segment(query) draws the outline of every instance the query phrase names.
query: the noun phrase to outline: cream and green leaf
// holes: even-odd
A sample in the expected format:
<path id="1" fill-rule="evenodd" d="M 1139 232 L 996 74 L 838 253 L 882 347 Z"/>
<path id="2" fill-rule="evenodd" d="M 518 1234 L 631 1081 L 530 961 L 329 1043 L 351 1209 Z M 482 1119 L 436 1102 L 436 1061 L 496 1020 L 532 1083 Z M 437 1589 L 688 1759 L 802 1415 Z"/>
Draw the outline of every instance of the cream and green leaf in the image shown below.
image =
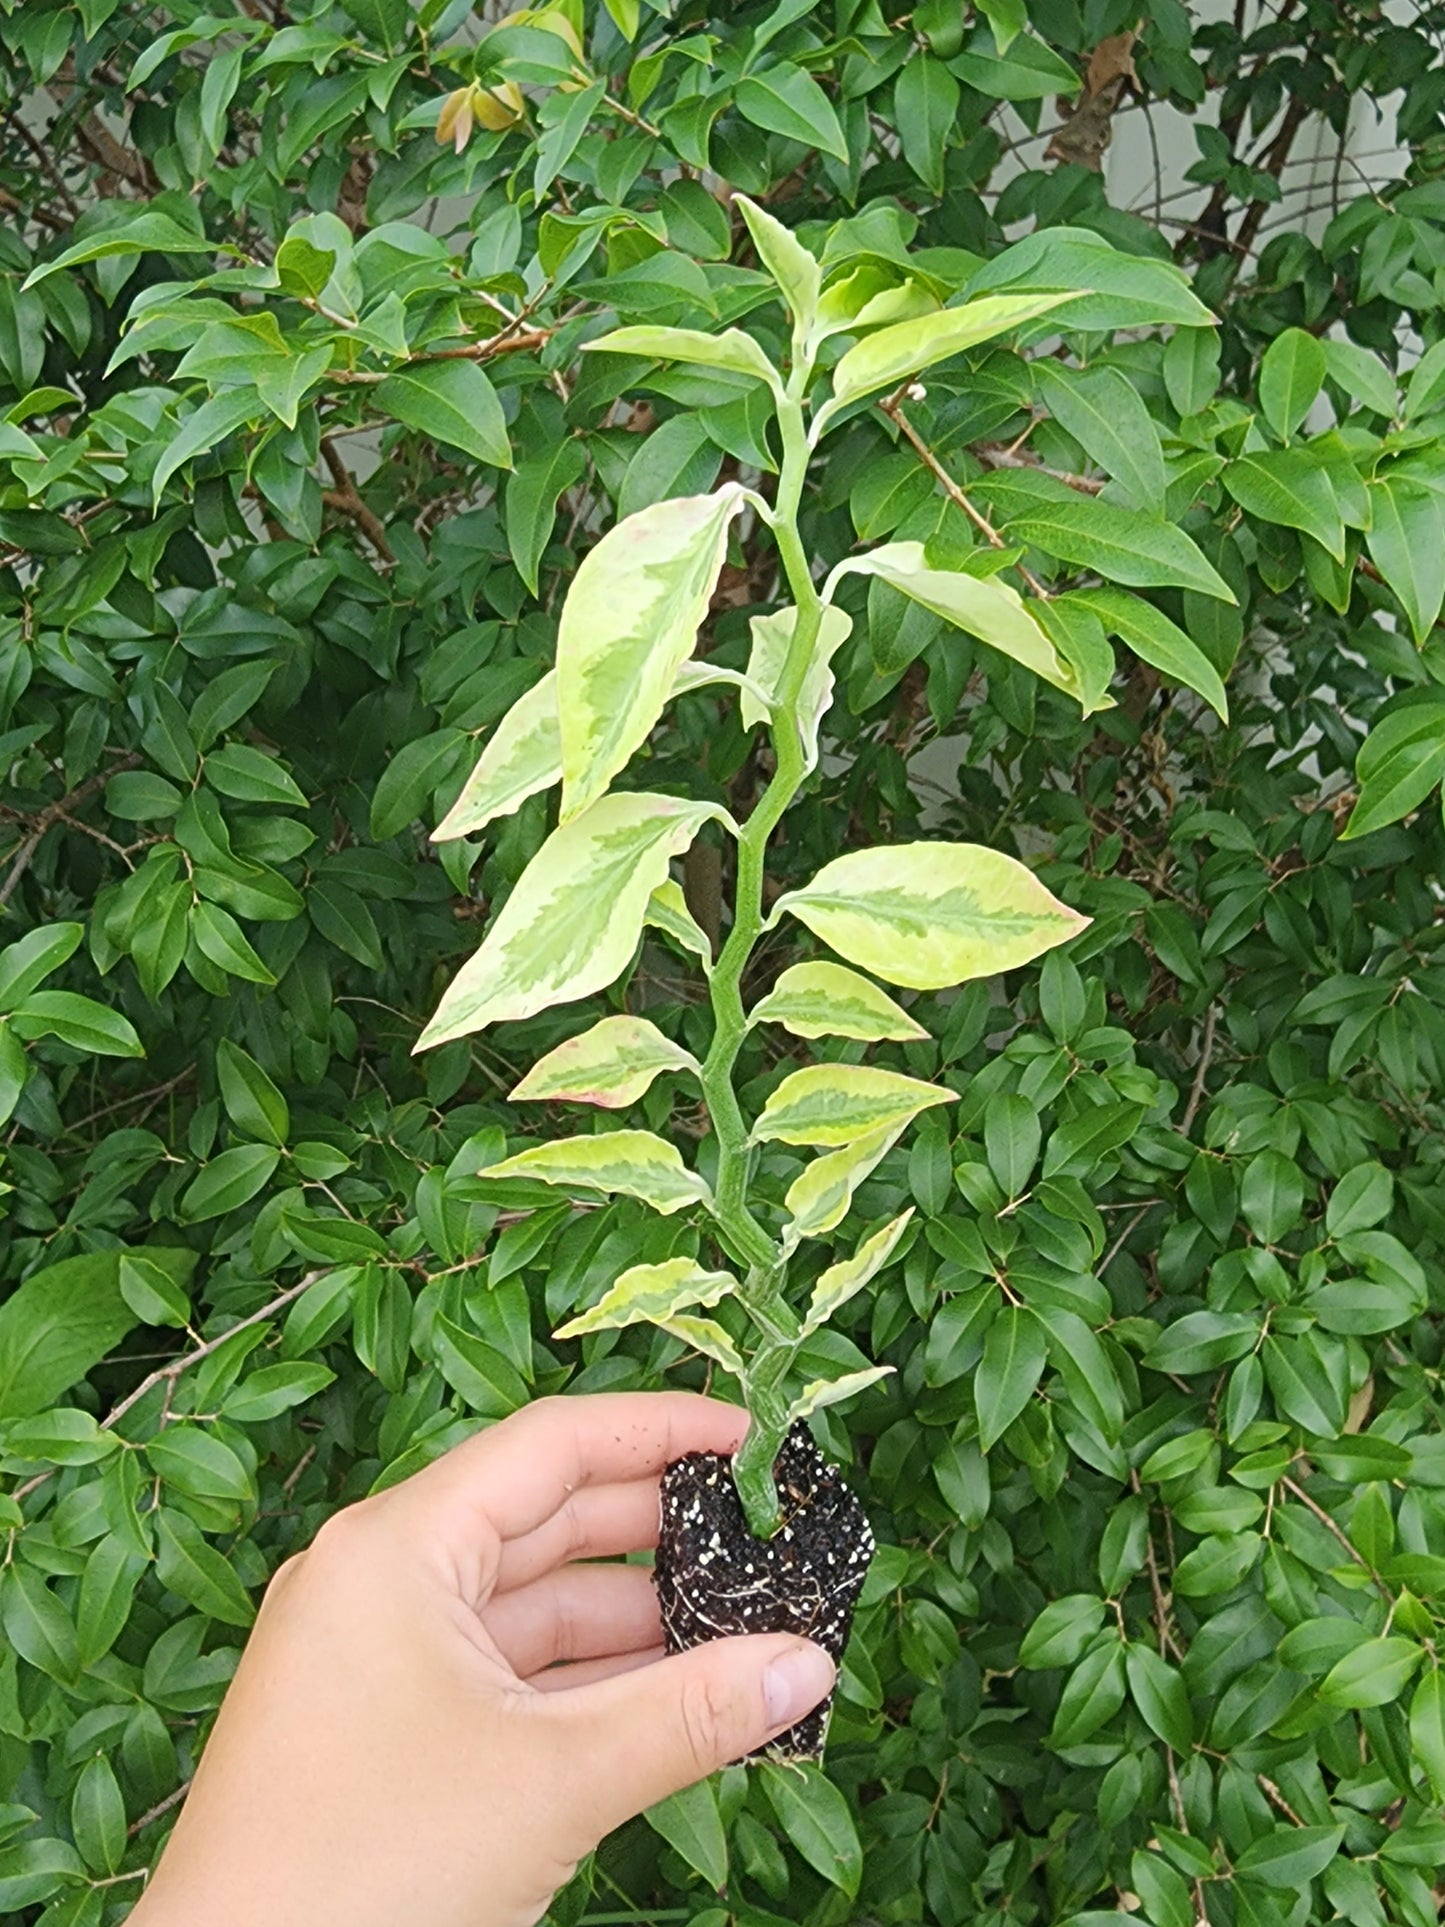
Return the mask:
<path id="1" fill-rule="evenodd" d="M 599 1021 L 587 1031 L 552 1049 L 511 1091 L 512 1100 L 583 1102 L 609 1109 L 621 1109 L 637 1101 L 664 1070 L 699 1073 L 700 1067 L 692 1054 L 670 1040 L 649 1019 L 620 1015 Z"/>
<path id="2" fill-rule="evenodd" d="M 752 1130 L 753 1143 L 776 1141 L 795 1145 L 829 1148 L 851 1145 L 861 1138 L 901 1127 L 929 1107 L 957 1102 L 957 1093 L 901 1074 L 869 1066 L 826 1064 L 807 1067 L 787 1075 L 767 1100 Z"/>
<path id="3" fill-rule="evenodd" d="M 853 1256 L 828 1267 L 817 1280 L 803 1319 L 803 1335 L 807 1336 L 824 1325 L 839 1309 L 868 1284 L 893 1256 L 913 1217 L 911 1206 L 863 1242 Z"/>
<path id="4" fill-rule="evenodd" d="M 784 1203 L 790 1217 L 783 1236 L 784 1251 L 790 1253 L 803 1238 L 823 1238 L 842 1222 L 851 1206 L 855 1192 L 897 1142 L 908 1121 L 902 1124 L 873 1132 L 811 1160 L 787 1190 Z"/>
<path id="5" fill-rule="evenodd" d="M 693 1258 L 679 1257 L 657 1264 L 641 1264 L 624 1271 L 593 1307 L 563 1324 L 553 1335 L 562 1340 L 601 1330 L 620 1329 L 638 1322 L 657 1323 L 686 1311 L 711 1308 L 737 1290 L 737 1280 L 728 1272 L 704 1269 Z"/>
<path id="6" fill-rule="evenodd" d="M 789 1424 L 807 1419 L 817 1412 L 851 1398 L 893 1374 L 895 1368 L 889 1364 L 856 1371 L 834 1380 L 818 1380 L 809 1382 L 787 1411 Z"/>
<path id="7" fill-rule="evenodd" d="M 926 1040 L 928 1032 L 879 987 L 846 966 L 822 960 L 792 965 L 782 972 L 772 990 L 755 1005 L 748 1018 L 749 1028 L 765 1022 L 776 1024 L 796 1036 L 811 1040 L 822 1036 L 838 1036 L 866 1042 Z"/>
<path id="8" fill-rule="evenodd" d="M 527 1178 L 575 1192 L 596 1191 L 639 1198 L 661 1214 L 670 1215 L 689 1206 L 708 1203 L 711 1194 L 704 1178 L 684 1166 L 679 1150 L 667 1140 L 644 1130 L 620 1130 L 541 1143 L 481 1170 L 477 1175 L 490 1179 Z"/>
<path id="9" fill-rule="evenodd" d="M 1081 932 L 1090 922 L 1055 899 L 1023 864 L 1001 853 L 977 845 L 918 842 L 849 853 L 824 866 L 809 884 L 778 899 L 772 922 L 787 912 L 843 957 L 891 983 L 913 989 L 939 989 L 1020 966 Z"/>

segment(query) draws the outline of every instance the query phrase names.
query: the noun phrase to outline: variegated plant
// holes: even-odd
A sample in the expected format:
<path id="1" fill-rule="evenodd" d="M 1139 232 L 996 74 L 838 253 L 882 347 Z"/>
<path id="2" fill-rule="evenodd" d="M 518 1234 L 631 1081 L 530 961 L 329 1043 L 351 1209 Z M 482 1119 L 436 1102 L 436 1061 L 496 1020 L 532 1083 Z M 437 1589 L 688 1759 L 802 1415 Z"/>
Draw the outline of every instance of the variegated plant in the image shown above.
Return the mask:
<path id="1" fill-rule="evenodd" d="M 790 1301 L 789 1273 L 804 1242 L 825 1239 L 843 1222 L 855 1190 L 922 1111 L 951 1102 L 954 1092 L 880 1067 L 823 1063 L 787 1074 L 753 1120 L 743 1116 L 732 1079 L 748 1029 L 775 1023 L 795 1036 L 904 1041 L 927 1035 L 908 1012 L 860 971 L 905 989 L 936 990 L 1026 963 L 1084 926 L 1017 861 L 979 846 L 923 842 L 842 854 L 763 914 L 768 839 L 817 761 L 818 726 L 833 694 L 832 659 L 852 628 L 833 591 L 847 573 L 873 574 L 1091 706 L 1091 665 L 1060 624 L 994 574 L 932 568 L 920 542 L 897 542 L 839 561 L 820 590 L 799 536 L 798 511 L 811 451 L 839 415 L 910 382 L 928 366 L 1049 313 L 1070 293 L 994 294 L 947 309 L 915 278 L 879 287 L 875 270 L 855 271 L 825 289 L 819 261 L 774 217 L 738 197 L 760 260 L 776 282 L 793 320 L 786 375 L 746 333 L 628 326 L 588 347 L 723 368 L 763 384 L 772 397 L 783 455 L 773 503 L 733 482 L 706 496 L 665 499 L 619 523 L 579 567 L 561 614 L 555 668 L 519 701 L 493 735 L 437 838 L 468 836 L 560 781 L 560 818 L 425 1030 L 419 1049 L 601 991 L 627 969 L 646 924 L 686 946 L 707 978 L 715 1027 L 701 1064 L 641 1016 L 610 1016 L 544 1056 L 512 1094 L 517 1099 L 580 1101 L 615 1111 L 634 1103 L 663 1070 L 698 1078 L 716 1137 L 716 1179 L 709 1185 L 663 1137 L 627 1128 L 542 1142 L 483 1173 L 638 1198 L 660 1213 L 700 1212 L 733 1270 L 682 1258 L 626 1269 L 596 1305 L 560 1328 L 563 1338 L 648 1321 L 736 1376 L 753 1421 L 734 1473 L 751 1527 L 765 1537 L 778 1523 L 772 1464 L 789 1425 L 884 1375 L 886 1366 L 800 1386 L 793 1367 L 803 1342 L 891 1260 L 908 1225 L 906 1212 L 819 1275 L 801 1311 Z M 609 787 L 643 746 L 673 694 L 710 682 L 735 683 L 744 726 L 769 728 L 776 771 L 741 827 L 715 804 Z M 691 660 L 736 521 L 750 512 L 769 528 L 779 550 L 781 608 L 754 619 L 752 655 L 744 676 Z M 717 960 L 668 871 L 709 818 L 737 842 L 731 927 Z M 758 938 L 787 916 L 852 965 L 820 960 L 793 964 L 749 1012 L 739 990 Z M 816 1150 L 776 1211 L 749 1193 L 753 1147 L 772 1142 Z M 817 398 L 819 352 L 832 335 L 857 337 L 832 367 L 830 392 Z M 745 1310 L 751 1343 L 704 1315 L 728 1298 Z"/>

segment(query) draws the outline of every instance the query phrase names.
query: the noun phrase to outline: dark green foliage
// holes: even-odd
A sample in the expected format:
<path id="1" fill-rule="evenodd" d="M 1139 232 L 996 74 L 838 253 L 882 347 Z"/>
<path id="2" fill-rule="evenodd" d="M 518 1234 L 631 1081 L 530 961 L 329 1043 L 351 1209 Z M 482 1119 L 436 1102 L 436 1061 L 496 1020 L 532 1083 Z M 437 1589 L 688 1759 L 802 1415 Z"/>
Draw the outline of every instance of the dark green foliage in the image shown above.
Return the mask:
<path id="1" fill-rule="evenodd" d="M 536 1054 L 625 996 L 695 1052 L 707 1023 L 655 932 L 625 993 L 412 1058 L 420 1025 L 548 827 L 541 797 L 472 842 L 429 844 L 491 726 L 546 669 L 568 572 L 613 514 L 774 464 L 753 387 L 734 376 L 576 352 L 613 321 L 745 328 L 781 356 L 784 325 L 716 183 L 758 196 L 825 255 L 893 287 L 905 245 L 939 289 L 1071 285 L 1100 304 L 1080 367 L 978 350 L 931 371 L 898 420 L 867 406 L 831 442 L 804 520 L 819 555 L 898 536 L 970 556 L 1028 569 L 1060 647 L 1117 700 L 1093 716 L 880 583 L 857 585 L 822 764 L 776 862 L 795 882 L 846 846 L 936 833 L 1013 849 L 1093 925 L 1038 972 L 911 1006 L 936 1040 L 874 1055 L 962 1092 L 863 1186 L 857 1234 L 917 1204 L 907 1258 L 813 1342 L 824 1376 L 887 1361 L 897 1373 L 817 1429 L 857 1479 L 882 1543 L 843 1675 L 827 1777 L 731 1771 L 608 1844 L 554 1920 L 1089 1922 L 1133 1896 L 1150 1927 L 1431 1924 L 1445 1839 L 1445 1438 L 1440 1373 L 1445 966 L 1439 959 L 1445 709 L 1443 12 L 1395 25 L 1362 0 L 1216 13 L 1168 0 L 722 6 L 565 5 L 480 35 L 466 0 L 204 13 L 182 2 L 8 0 L 0 173 L 0 1106 L 8 1120 L 0 1252 L 0 1920 L 94 1927 L 123 1918 L 188 1776 L 267 1575 L 333 1511 L 540 1393 L 705 1382 L 699 1361 L 642 1327 L 560 1346 L 547 1335 L 626 1265 L 696 1250 L 696 1227 L 474 1178 L 535 1120 L 504 1099 Z M 1209 100 L 1187 221 L 1112 208 L 1089 155 L 1138 95 L 1188 112 Z M 680 699 L 653 743 L 647 782 L 747 808 L 767 772 L 712 689 Z M 1391 95 L 1410 151 L 1403 181 L 1321 163 L 1323 210 L 1280 199 L 1311 114 L 1336 136 Z M 705 648 L 735 669 L 773 584 L 737 552 Z M 662 1078 L 637 1121 L 704 1140 L 685 1087 Z M 790 1061 L 756 1032 L 744 1100 L 754 1112 Z M 706 837 L 686 879 L 703 926 L 718 898 Z M 752 996 L 808 941 L 794 925 L 774 936 Z M 779 1198 L 801 1160 L 773 1146 L 763 1167 Z M 1166 265 L 1175 250 L 1218 331 Z"/>

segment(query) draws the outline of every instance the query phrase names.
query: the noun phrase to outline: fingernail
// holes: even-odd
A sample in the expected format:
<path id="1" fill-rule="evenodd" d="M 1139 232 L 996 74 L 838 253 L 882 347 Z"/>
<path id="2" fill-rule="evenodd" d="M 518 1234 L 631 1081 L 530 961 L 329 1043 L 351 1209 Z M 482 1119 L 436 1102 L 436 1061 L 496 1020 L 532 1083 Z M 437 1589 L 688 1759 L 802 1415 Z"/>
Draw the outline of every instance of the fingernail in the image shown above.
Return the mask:
<path id="1" fill-rule="evenodd" d="M 770 1725 L 779 1728 L 793 1724 L 815 1708 L 834 1686 L 837 1668 L 826 1652 L 814 1644 L 802 1644 L 781 1655 L 768 1666 L 764 1676 L 765 1706 Z"/>

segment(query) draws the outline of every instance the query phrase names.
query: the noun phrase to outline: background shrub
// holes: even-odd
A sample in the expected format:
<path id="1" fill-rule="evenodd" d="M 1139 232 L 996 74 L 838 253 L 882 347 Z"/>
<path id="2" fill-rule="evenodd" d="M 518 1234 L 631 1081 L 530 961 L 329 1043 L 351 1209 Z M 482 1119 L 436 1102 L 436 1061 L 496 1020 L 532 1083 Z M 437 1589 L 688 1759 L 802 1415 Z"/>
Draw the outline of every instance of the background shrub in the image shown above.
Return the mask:
<path id="1" fill-rule="evenodd" d="M 733 1773 L 610 1843 L 556 1906 L 555 1920 L 1036 1922 L 1135 1908 L 1155 1927 L 1431 1924 L 1445 1836 L 1445 1688 L 1436 1655 L 1445 1566 L 1439 1331 L 1445 977 L 1439 952 L 1445 540 L 1441 7 L 1321 0 L 1225 13 L 1164 0 L 922 0 L 909 16 L 875 5 L 557 5 L 485 31 L 465 0 L 201 12 L 176 0 L 26 0 L 0 17 L 10 107 L 0 138 L 0 902 L 0 1078 L 7 1128 L 0 1286 L 0 1917 L 78 1927 L 122 1919 L 184 1788 L 268 1573 L 339 1506 L 542 1392 L 704 1381 L 676 1343 L 641 1331 L 558 1347 L 547 1333 L 624 1264 L 674 1251 L 677 1226 L 490 1191 L 471 1175 L 528 1124 L 504 1099 L 525 1063 L 624 994 L 412 1058 L 420 1024 L 546 830 L 540 797 L 476 843 L 428 844 L 488 729 L 546 665 L 568 572 L 613 515 L 772 461 L 749 397 L 724 378 L 576 354 L 614 320 L 745 326 L 780 345 L 725 190 L 753 194 L 838 264 L 895 265 L 906 245 L 945 292 L 1001 274 L 1139 299 L 1139 330 L 1107 319 L 1066 364 L 984 349 L 838 435 L 805 514 L 818 553 L 897 535 L 1014 566 L 1070 600 L 1080 650 L 1121 641 L 1111 707 L 1092 715 L 879 586 L 859 595 L 819 778 L 791 822 L 779 869 L 801 878 L 843 847 L 931 831 L 1012 849 L 1094 924 L 1042 970 L 918 1006 L 938 1042 L 901 1050 L 899 1066 L 955 1083 L 962 1102 L 881 1165 L 857 1202 L 859 1231 L 916 1202 L 923 1229 L 827 1363 L 892 1362 L 897 1375 L 819 1427 L 858 1481 L 881 1540 L 834 1722 L 829 1781 Z M 705 691 L 670 710 L 648 776 L 746 809 L 762 777 L 756 746 Z M 696 1050 L 706 1025 L 665 942 L 648 939 L 626 996 Z M 772 580 L 740 549 L 718 595 L 707 650 L 736 667 Z M 1005 1297 L 1073 1317 L 1079 1349 L 1020 1362 L 995 1338 Z M 1105 146 L 1162 129 L 1161 171 L 1136 209 L 1110 203 Z M 1238 597 L 1212 600 L 1160 559 L 1182 525 Z M 715 923 L 722 844 L 699 844 L 685 881 L 698 920 Z M 697 1145 L 707 1125 L 664 1080 L 641 1113 Z M 1172 256 L 1222 325 L 1158 309 Z M 978 1421 L 1024 1386 L 1014 1419 L 985 1456 Z M 788 1061 L 756 1045 L 757 1101 Z M 1145 611 L 1087 594 L 1102 579 L 1134 588 Z"/>

